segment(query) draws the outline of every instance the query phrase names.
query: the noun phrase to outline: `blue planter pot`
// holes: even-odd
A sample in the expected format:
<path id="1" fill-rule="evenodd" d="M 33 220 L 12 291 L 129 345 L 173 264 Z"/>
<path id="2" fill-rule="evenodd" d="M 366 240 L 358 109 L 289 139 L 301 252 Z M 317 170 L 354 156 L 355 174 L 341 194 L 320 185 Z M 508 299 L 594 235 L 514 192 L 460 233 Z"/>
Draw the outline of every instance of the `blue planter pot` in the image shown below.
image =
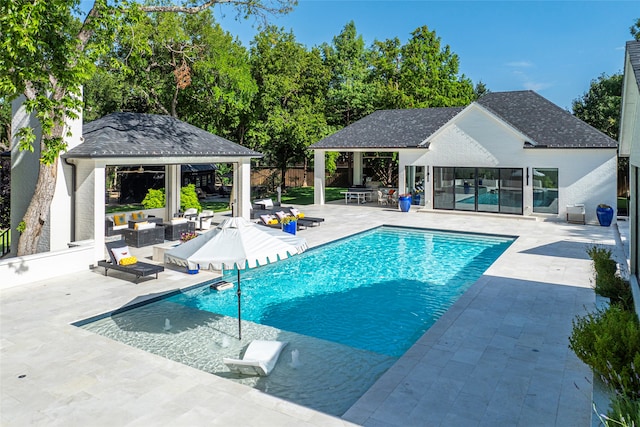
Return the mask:
<path id="1" fill-rule="evenodd" d="M 605 208 L 601 207 L 597 207 L 597 212 L 596 210 L 598 220 L 601 226 L 606 226 L 606 227 L 610 226 L 613 218 L 614 211 L 612 207 L 607 207 Z"/>
<path id="2" fill-rule="evenodd" d="M 412 199 L 411 195 L 407 196 L 399 196 L 398 201 L 399 207 L 402 212 L 409 212 L 412 200 Z"/>
<path id="3" fill-rule="evenodd" d="M 187 267 L 187 273 L 190 274 L 198 274 L 199 272 L 199 265 L 197 265 L 197 268 L 192 270 Z"/>
<path id="4" fill-rule="evenodd" d="M 282 228 L 284 232 L 286 232 L 294 235 L 296 234 L 297 226 L 297 222 L 295 221 L 293 221 L 286 224 L 283 224 Z"/>

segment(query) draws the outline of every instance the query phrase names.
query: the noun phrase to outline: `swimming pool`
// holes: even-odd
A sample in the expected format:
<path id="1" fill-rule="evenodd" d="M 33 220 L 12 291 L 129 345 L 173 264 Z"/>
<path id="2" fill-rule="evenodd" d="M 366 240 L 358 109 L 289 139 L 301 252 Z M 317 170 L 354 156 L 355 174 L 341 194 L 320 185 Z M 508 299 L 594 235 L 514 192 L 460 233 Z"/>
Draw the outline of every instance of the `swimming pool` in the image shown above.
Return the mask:
<path id="1" fill-rule="evenodd" d="M 274 264 L 242 272 L 243 342 L 237 341 L 237 307 L 235 291 L 229 290 L 220 292 L 212 291 L 206 283 L 134 309 L 118 312 L 82 327 L 176 361 L 253 386 L 274 395 L 335 415 L 342 414 L 468 289 L 513 241 L 513 237 L 495 236 L 384 226 L 307 251 L 302 254 Z M 273 373 L 267 378 L 241 378 L 232 376 L 221 362 L 222 357 L 236 357 L 249 341 L 255 338 L 280 340 L 290 342 Z M 235 282 L 235 273 L 231 272 L 225 279 Z"/>

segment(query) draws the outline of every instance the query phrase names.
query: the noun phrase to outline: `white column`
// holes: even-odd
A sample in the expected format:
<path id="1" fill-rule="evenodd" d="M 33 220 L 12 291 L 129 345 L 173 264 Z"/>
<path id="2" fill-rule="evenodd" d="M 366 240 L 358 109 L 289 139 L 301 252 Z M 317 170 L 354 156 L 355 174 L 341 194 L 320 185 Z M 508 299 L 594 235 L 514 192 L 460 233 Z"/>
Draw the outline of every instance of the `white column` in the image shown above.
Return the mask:
<path id="1" fill-rule="evenodd" d="M 94 258 L 96 262 L 100 260 L 105 259 L 105 248 L 104 244 L 105 240 L 105 202 L 106 180 L 106 165 L 102 164 L 96 164 L 92 173 L 94 184 L 94 210 L 93 208 L 94 216 L 93 232 L 94 244 Z"/>
<path id="2" fill-rule="evenodd" d="M 324 205 L 325 203 L 325 150 L 314 150 L 314 203 L 318 205 Z"/>
<path id="3" fill-rule="evenodd" d="M 246 219 L 250 219 L 251 199 L 250 201 L 251 195 L 250 181 L 251 175 L 250 162 L 250 158 L 243 158 L 238 162 L 234 164 L 234 187 L 236 191 L 231 197 L 235 197 L 234 205 L 235 209 L 234 215 L 242 217 Z"/>
<path id="4" fill-rule="evenodd" d="M 359 185 L 363 184 L 363 179 L 362 175 L 363 173 L 363 169 L 362 152 L 353 152 L 353 185 Z"/>
<path id="5" fill-rule="evenodd" d="M 181 165 L 170 164 L 165 167 L 165 220 L 168 222 L 172 218 L 174 213 L 178 213 L 180 210 L 180 200 L 181 178 Z"/>

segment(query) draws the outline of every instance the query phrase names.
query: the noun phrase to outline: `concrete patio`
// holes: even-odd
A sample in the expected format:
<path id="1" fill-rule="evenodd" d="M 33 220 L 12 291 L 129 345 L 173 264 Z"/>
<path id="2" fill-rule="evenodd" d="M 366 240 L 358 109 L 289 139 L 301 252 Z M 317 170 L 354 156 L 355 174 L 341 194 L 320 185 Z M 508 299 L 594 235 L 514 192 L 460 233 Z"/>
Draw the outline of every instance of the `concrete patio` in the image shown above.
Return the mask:
<path id="1" fill-rule="evenodd" d="M 114 272 L 105 277 L 102 268 L 0 291 L 0 425 L 5 426 L 45 425 L 138 426 L 334 426 L 354 425 L 377 426 L 478 426 L 489 425 L 550 426 L 591 426 L 592 375 L 567 346 L 573 317 L 595 306 L 595 296 L 591 288 L 592 272 L 586 249 L 592 244 L 610 245 L 617 260 L 626 264 L 623 240 L 616 227 L 571 224 L 508 216 L 422 212 L 402 213 L 391 207 L 339 203 L 302 208 L 307 215 L 325 217 L 323 225 L 298 232 L 312 247 L 382 224 L 402 225 L 449 230 L 518 235 L 517 240 L 434 326 L 339 419 L 271 396 L 253 389 L 128 346 L 78 328 L 71 323 L 214 277 L 214 273 L 202 271 L 194 276 L 167 268 L 156 280 L 147 278 L 134 285 L 132 276 Z"/>

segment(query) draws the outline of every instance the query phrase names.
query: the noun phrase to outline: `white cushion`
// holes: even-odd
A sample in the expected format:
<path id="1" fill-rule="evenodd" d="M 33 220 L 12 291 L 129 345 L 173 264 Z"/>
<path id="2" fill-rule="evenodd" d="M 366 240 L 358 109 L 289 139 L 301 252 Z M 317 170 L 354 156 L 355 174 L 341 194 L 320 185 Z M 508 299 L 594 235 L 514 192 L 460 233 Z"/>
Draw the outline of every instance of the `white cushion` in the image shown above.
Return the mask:
<path id="1" fill-rule="evenodd" d="M 274 213 L 276 214 L 275 215 L 281 220 L 288 215 L 283 211 L 279 211 Z"/>
<path id="2" fill-rule="evenodd" d="M 264 208 L 267 209 L 274 207 L 272 199 L 268 198 L 270 199 L 266 199 L 255 201 L 255 204 L 258 204 L 263 205 Z"/>
<path id="3" fill-rule="evenodd" d="M 291 214 L 292 214 L 297 217 L 300 213 L 300 211 L 298 209 L 294 208 L 290 208 L 290 210 Z"/>
<path id="4" fill-rule="evenodd" d="M 144 224 L 142 223 L 138 224 L 137 230 L 141 230 L 154 228 L 156 227 L 156 223 L 152 222 L 151 222 Z"/>
<path id="5" fill-rule="evenodd" d="M 186 223 L 189 221 L 185 218 L 173 218 L 175 219 L 171 219 L 171 224 L 179 224 Z"/>
<path id="6" fill-rule="evenodd" d="M 128 247 L 129 246 L 122 246 L 124 247 L 116 248 L 112 249 L 112 253 L 115 259 L 117 264 L 120 264 L 120 260 L 124 258 L 132 256 Z"/>

